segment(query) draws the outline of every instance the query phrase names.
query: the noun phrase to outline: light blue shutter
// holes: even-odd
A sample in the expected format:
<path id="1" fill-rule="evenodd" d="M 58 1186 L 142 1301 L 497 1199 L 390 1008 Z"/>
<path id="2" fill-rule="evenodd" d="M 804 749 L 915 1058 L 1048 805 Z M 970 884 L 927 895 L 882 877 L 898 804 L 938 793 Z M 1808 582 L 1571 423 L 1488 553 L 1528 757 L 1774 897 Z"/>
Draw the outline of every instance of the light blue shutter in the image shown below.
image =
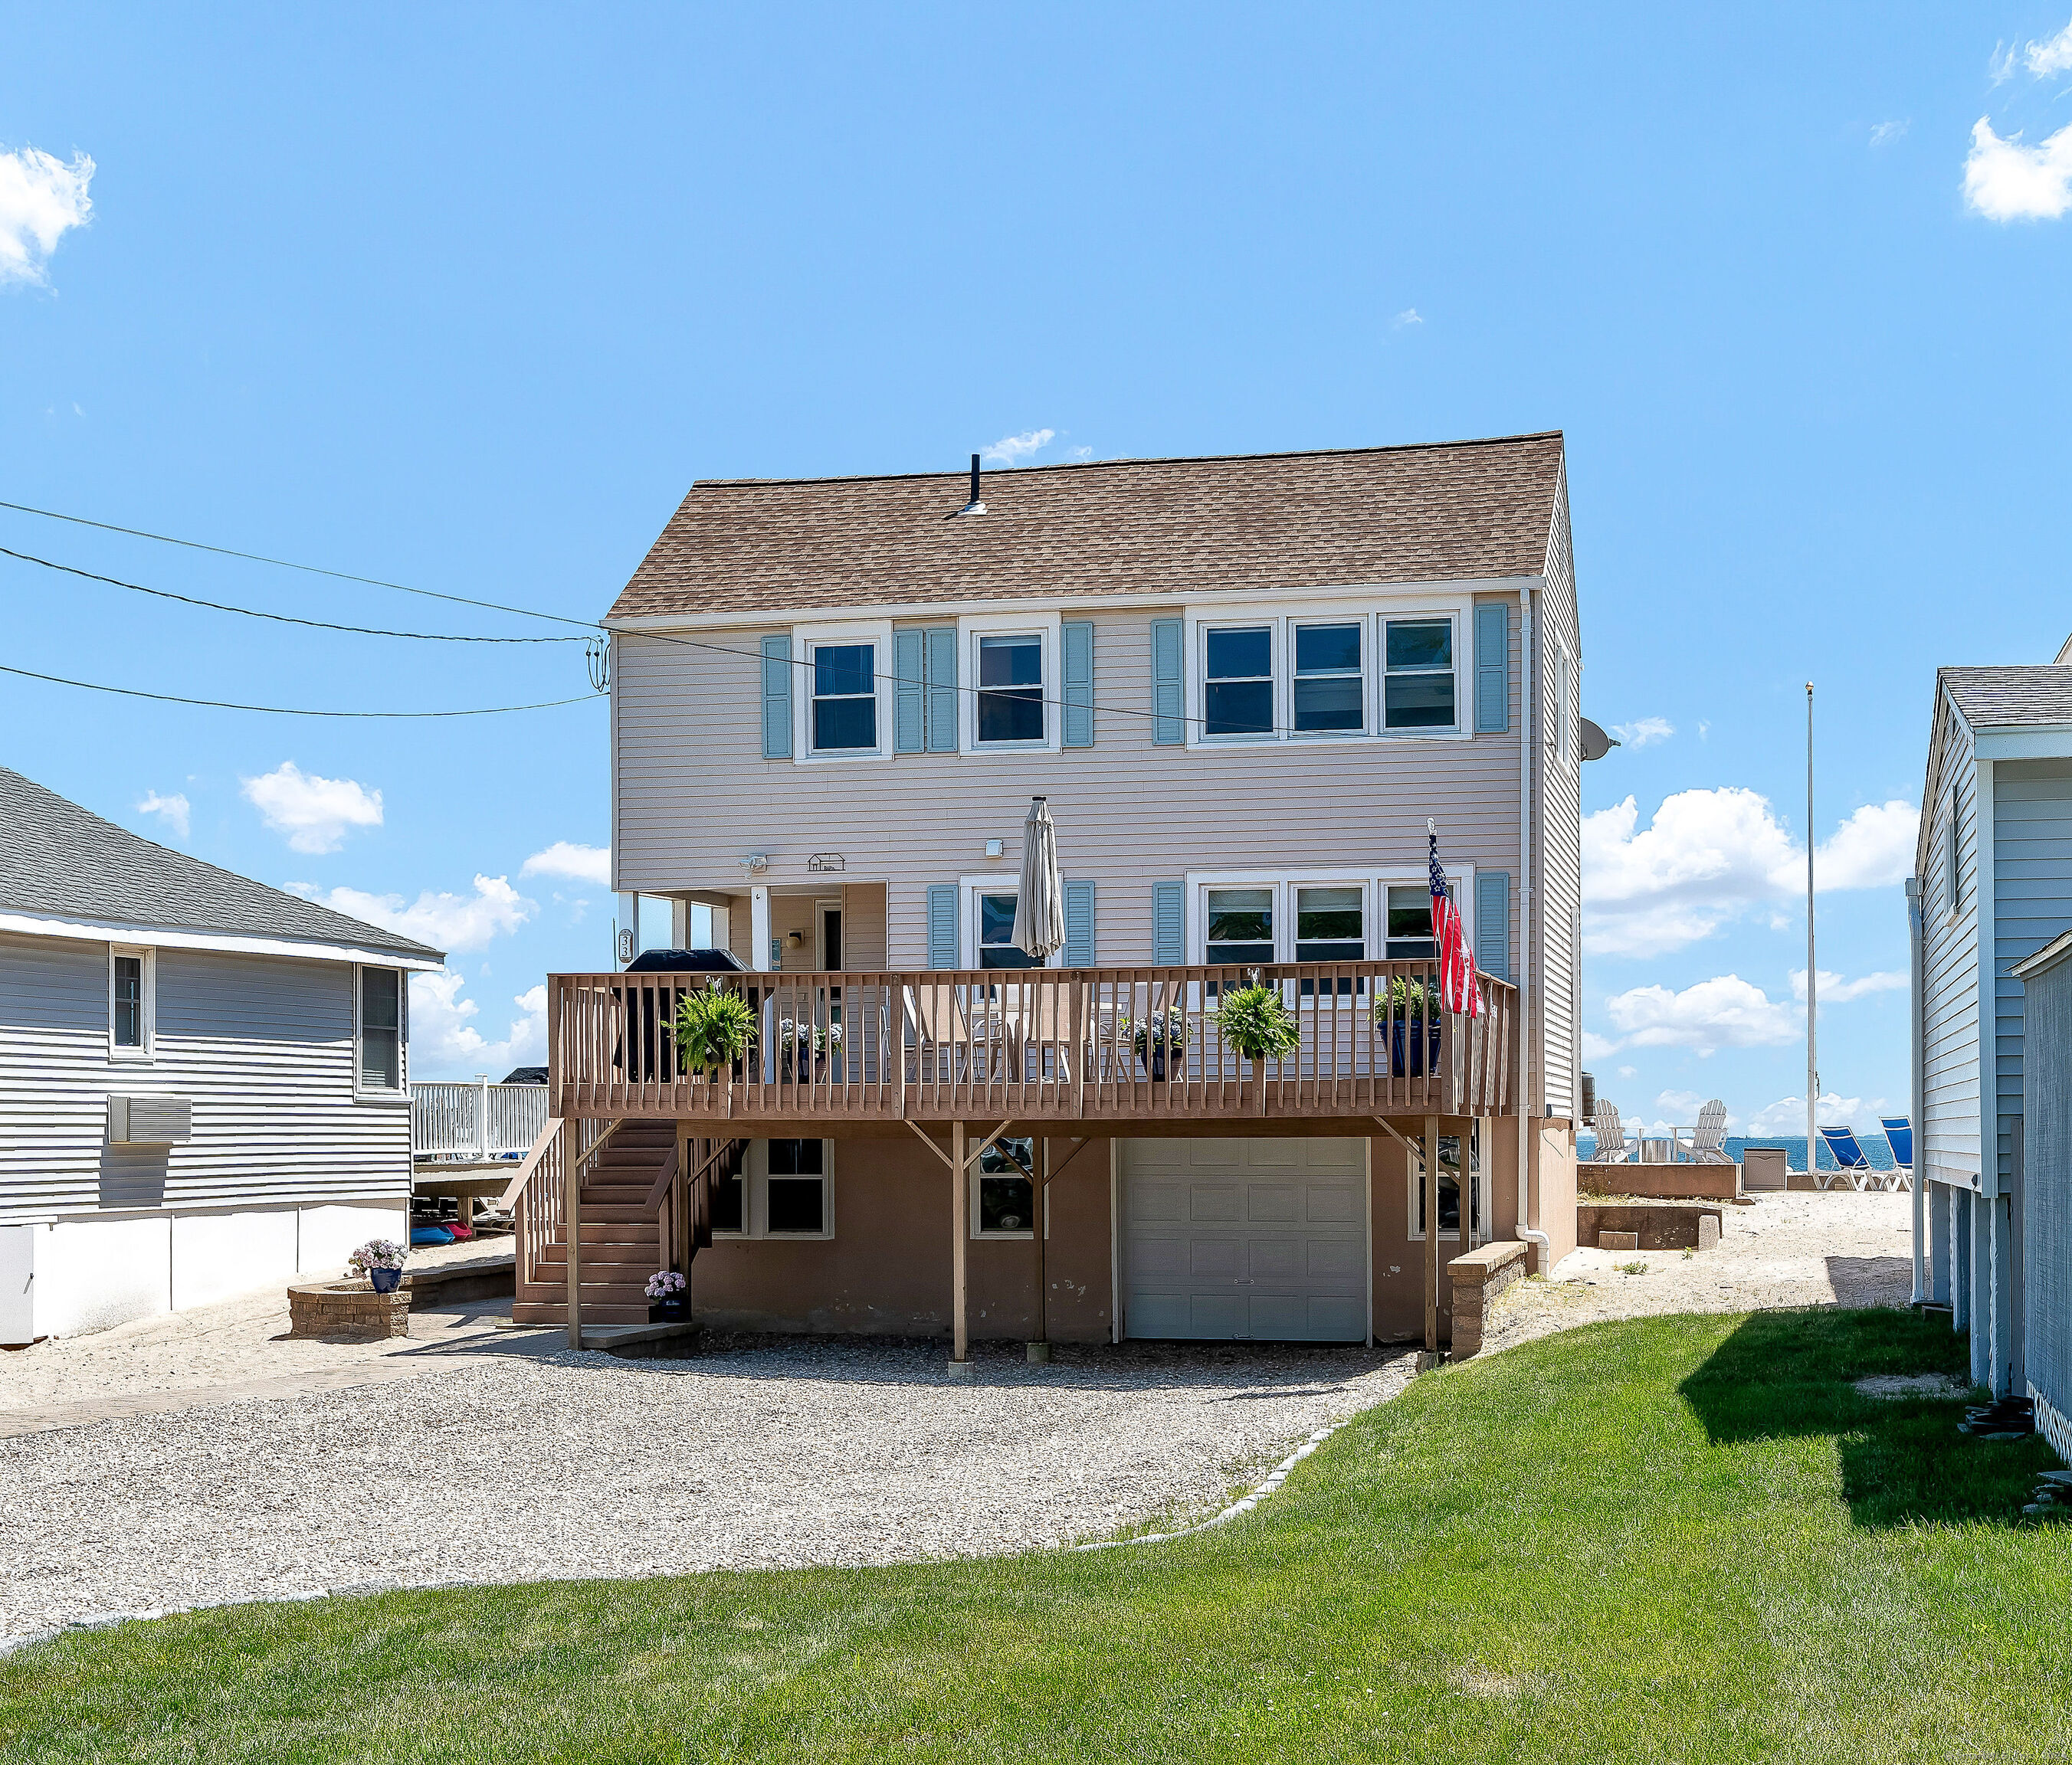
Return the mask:
<path id="1" fill-rule="evenodd" d="M 901 630 L 894 634 L 894 753 L 918 753 L 925 750 L 923 677 L 923 633 L 918 630 Z"/>
<path id="2" fill-rule="evenodd" d="M 1507 872 L 1478 871 L 1475 885 L 1476 962 L 1478 969 L 1508 983 L 1511 979 L 1511 876 Z"/>
<path id="3" fill-rule="evenodd" d="M 1159 966 L 1182 966 L 1185 963 L 1184 882 L 1174 880 L 1153 883 L 1153 963 Z"/>
<path id="4" fill-rule="evenodd" d="M 1474 609 L 1474 729 L 1478 733 L 1503 733 L 1509 729 L 1509 622 L 1507 605 L 1501 604 L 1478 604 Z"/>
<path id="5" fill-rule="evenodd" d="M 1184 624 L 1181 619 L 1161 619 L 1152 622 L 1151 630 L 1154 701 L 1153 742 L 1157 745 L 1184 745 Z"/>
<path id="6" fill-rule="evenodd" d="M 1093 666 L 1094 627 L 1091 621 L 1063 622 L 1061 629 L 1063 692 L 1062 745 L 1069 748 L 1088 748 L 1094 745 Z"/>
<path id="7" fill-rule="evenodd" d="M 956 969 L 959 966 L 958 910 L 960 891 L 956 885 L 934 885 L 928 887 L 927 930 L 929 967 L 939 969 Z"/>
<path id="8" fill-rule="evenodd" d="M 957 689 L 957 633 L 955 627 L 929 629 L 926 633 L 927 748 L 929 752 L 957 752 L 959 745 L 959 699 Z"/>
<path id="9" fill-rule="evenodd" d="M 1063 959 L 1067 967 L 1083 967 L 1093 966 L 1096 961 L 1095 907 L 1096 885 L 1092 879 L 1066 880 L 1063 884 L 1065 937 Z"/>
<path id="10" fill-rule="evenodd" d="M 766 635 L 762 640 L 763 754 L 765 758 L 791 758 L 793 754 L 793 737 L 791 643 L 789 635 Z"/>

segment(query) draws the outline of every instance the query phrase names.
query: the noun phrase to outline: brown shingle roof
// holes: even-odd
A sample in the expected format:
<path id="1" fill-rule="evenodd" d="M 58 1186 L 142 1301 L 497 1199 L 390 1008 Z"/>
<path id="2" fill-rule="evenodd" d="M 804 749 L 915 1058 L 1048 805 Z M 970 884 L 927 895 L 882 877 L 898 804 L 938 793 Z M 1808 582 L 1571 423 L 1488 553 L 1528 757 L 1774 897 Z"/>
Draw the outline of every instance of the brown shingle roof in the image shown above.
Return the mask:
<path id="1" fill-rule="evenodd" d="M 1965 719 L 1973 729 L 2046 724 L 2072 724 L 2072 666 L 2038 664 L 1942 667 L 1938 673 Z"/>
<path id="2" fill-rule="evenodd" d="M 611 617 L 854 607 L 892 603 L 1013 599 L 1031 595 L 1199 592 L 1535 575 L 1543 569 L 1564 450 L 1560 432 L 1482 441 L 1353 450 L 1182 459 L 1128 460 L 989 472 L 981 480 L 986 515 L 957 519 L 968 483 L 964 473 L 824 479 L 704 481 L 694 485 L 611 610 Z"/>

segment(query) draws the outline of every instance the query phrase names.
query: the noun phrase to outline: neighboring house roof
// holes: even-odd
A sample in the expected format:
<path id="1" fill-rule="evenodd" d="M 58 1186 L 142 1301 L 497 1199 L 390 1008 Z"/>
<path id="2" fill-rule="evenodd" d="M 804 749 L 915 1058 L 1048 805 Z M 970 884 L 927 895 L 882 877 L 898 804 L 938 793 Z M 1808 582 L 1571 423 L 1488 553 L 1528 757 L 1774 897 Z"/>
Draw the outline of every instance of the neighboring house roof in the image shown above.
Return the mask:
<path id="1" fill-rule="evenodd" d="M 984 515 L 960 516 L 969 483 L 966 473 L 792 480 L 710 480 L 695 483 L 611 610 L 612 619 L 1023 598 L 1029 596 L 1170 593 L 1534 576 L 1543 573 L 1563 468 L 1563 437 L 1554 432 L 1488 440 L 1361 449 L 1196 458 L 1126 460 L 993 471 L 981 478 Z"/>
<path id="2" fill-rule="evenodd" d="M 438 963 L 443 952 L 142 838 L 7 769 L 0 771 L 0 913 L 360 948 Z"/>
<path id="3" fill-rule="evenodd" d="M 1974 729 L 2072 723 L 2072 666 L 2039 664 L 1989 667 L 1946 667 L 1938 675 L 1965 720 Z"/>

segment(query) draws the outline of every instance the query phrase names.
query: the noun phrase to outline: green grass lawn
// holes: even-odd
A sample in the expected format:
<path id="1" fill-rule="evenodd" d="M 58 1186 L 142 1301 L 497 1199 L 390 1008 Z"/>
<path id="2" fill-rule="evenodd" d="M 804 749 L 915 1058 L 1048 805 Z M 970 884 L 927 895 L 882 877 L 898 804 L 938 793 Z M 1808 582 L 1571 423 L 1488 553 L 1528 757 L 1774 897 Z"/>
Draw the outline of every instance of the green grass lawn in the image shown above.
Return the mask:
<path id="1" fill-rule="evenodd" d="M 754 1574 L 411 1594 L 204 1613 L 71 1636 L 0 1664 L 0 1756 L 9 1759 L 766 1761 L 1100 1760 L 2030 1761 L 2072 1757 L 2072 1530 L 2016 1524 L 2033 1472 L 2054 1462 L 2041 1442 L 1987 1445 L 1955 1435 L 1955 1403 L 1861 1399 L 1847 1381 L 1867 1373 L 1961 1369 L 1948 1324 L 1868 1311 L 1666 1318 L 1593 1327 L 1436 1374 L 1341 1431 L 1255 1515 L 1181 1544 L 923 1567 Z"/>

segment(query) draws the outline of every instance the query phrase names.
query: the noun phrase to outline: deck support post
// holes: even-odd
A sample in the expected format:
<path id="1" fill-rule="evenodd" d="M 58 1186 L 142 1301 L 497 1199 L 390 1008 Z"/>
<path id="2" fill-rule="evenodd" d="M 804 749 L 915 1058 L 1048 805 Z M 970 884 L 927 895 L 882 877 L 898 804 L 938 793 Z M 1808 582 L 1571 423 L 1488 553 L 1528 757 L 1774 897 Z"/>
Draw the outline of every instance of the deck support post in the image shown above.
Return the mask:
<path id="1" fill-rule="evenodd" d="M 567 1238 L 565 1264 L 565 1315 L 569 1347 L 577 1350 L 582 1347 L 580 1288 L 581 1227 L 580 1204 L 582 1172 L 577 1156 L 577 1138 L 573 1121 L 564 1121 L 560 1129 L 561 1150 L 565 1184 L 564 1212 Z"/>
<path id="2" fill-rule="evenodd" d="M 968 1361 L 968 1332 L 967 1306 L 968 1225 L 968 1217 L 969 1188 L 965 1153 L 966 1138 L 964 1123 L 960 1119 L 952 1123 L 952 1294 L 953 1361 L 960 1365 Z"/>
<path id="3" fill-rule="evenodd" d="M 1045 1262 L 1050 1173 L 1049 1139 L 1039 1133 L 1034 1140 L 1035 1168 L 1031 1172 L 1033 1226 L 1035 1284 L 1035 1302 L 1032 1347 L 1041 1345 L 1042 1351 L 1047 1355 L 1046 1281 Z"/>
<path id="4" fill-rule="evenodd" d="M 1436 1354 L 1438 1349 L 1439 1277 L 1439 1141 L 1440 1119 L 1433 1115 L 1425 1118 L 1422 1156 L 1424 1225 L 1424 1344 L 1427 1352 Z"/>

